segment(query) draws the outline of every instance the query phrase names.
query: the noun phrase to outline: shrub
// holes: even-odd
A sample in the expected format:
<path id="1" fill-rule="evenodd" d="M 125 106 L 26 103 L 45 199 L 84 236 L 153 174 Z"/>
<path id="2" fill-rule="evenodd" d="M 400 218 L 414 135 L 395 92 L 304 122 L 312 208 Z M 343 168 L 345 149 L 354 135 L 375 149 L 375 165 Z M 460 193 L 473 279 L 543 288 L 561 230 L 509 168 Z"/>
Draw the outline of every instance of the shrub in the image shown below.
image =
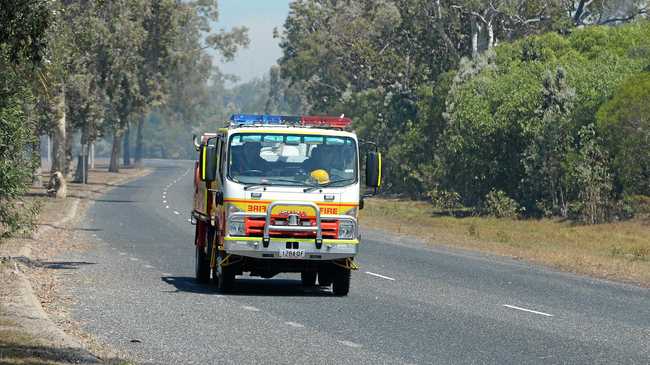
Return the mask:
<path id="1" fill-rule="evenodd" d="M 521 211 L 520 205 L 513 199 L 507 196 L 505 192 L 492 190 L 485 197 L 481 210 L 483 214 L 500 218 L 514 218 L 518 217 Z"/>
<path id="2" fill-rule="evenodd" d="M 453 215 L 453 210 L 461 207 L 460 201 L 461 199 L 460 195 L 456 192 L 444 190 L 436 187 L 428 193 L 428 194 L 434 207 L 441 210 L 446 211 L 451 215 Z"/>

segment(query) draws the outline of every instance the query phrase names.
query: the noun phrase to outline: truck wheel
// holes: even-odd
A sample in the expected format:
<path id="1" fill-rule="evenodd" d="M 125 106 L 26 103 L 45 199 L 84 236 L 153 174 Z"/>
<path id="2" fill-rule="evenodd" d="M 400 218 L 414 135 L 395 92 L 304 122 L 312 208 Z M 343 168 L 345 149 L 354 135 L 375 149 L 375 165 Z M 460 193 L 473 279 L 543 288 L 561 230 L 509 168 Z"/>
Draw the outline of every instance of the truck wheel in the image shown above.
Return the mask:
<path id="1" fill-rule="evenodd" d="M 316 272 L 301 272 L 301 281 L 303 286 L 310 287 L 315 286 L 317 274 Z"/>
<path id="2" fill-rule="evenodd" d="M 197 245 L 195 245 L 195 278 L 197 282 L 202 283 L 207 283 L 210 278 L 210 271 L 209 262 L 205 250 Z"/>
<path id="3" fill-rule="evenodd" d="M 339 296 L 346 296 L 349 292 L 351 276 L 351 270 L 349 269 L 337 268 L 334 274 L 333 281 L 333 291 L 334 295 Z"/>
<path id="4" fill-rule="evenodd" d="M 215 269 L 215 278 L 217 282 L 217 289 L 223 292 L 231 290 L 234 286 L 235 278 L 235 268 L 229 265 L 224 267 L 220 266 L 225 254 L 223 251 L 218 251 L 217 258 L 217 266 Z"/>
<path id="5" fill-rule="evenodd" d="M 328 286 L 332 284 L 333 278 L 332 280 L 333 275 L 331 271 L 329 270 L 322 270 L 318 272 L 318 282 L 320 286 Z"/>

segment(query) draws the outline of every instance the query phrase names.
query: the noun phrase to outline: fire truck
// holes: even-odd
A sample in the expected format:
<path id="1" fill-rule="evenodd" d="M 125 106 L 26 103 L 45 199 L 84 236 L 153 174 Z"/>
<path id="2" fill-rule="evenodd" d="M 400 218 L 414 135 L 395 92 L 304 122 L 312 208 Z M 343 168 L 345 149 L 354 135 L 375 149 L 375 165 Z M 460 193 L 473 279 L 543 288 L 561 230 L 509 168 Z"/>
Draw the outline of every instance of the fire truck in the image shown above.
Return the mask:
<path id="1" fill-rule="evenodd" d="M 271 278 L 280 273 L 300 273 L 303 286 L 331 286 L 334 295 L 345 296 L 350 290 L 351 271 L 358 268 L 354 260 L 359 251 L 360 239 L 358 221 L 359 209 L 363 209 L 363 197 L 377 192 L 381 182 L 381 155 L 373 143 L 360 145 L 365 151 L 365 183 L 368 189 L 361 189 L 362 181 L 359 156 L 360 144 L 354 132 L 350 131 L 351 119 L 343 117 L 260 115 L 234 114 L 226 127 L 193 139 L 198 156 L 195 166 L 194 195 L 192 221 L 195 226 L 195 274 L 198 282 L 214 282 L 221 291 L 234 290 L 238 274 Z"/>

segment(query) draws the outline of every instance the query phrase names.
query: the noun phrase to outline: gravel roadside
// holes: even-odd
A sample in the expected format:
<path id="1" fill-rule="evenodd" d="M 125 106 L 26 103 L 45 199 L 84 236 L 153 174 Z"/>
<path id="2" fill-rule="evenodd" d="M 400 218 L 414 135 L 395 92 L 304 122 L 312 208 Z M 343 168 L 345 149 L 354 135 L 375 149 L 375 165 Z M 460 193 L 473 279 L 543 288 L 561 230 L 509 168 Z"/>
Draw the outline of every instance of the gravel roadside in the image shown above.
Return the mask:
<path id="1" fill-rule="evenodd" d="M 78 325 L 71 320 L 66 308 L 75 299 L 65 295 L 60 286 L 60 276 L 84 263 L 52 261 L 63 252 L 83 250 L 88 247 L 79 229 L 75 228 L 89 206 L 106 192 L 133 179 L 149 174 L 149 169 L 122 169 L 120 173 L 108 173 L 101 165 L 91 171 L 88 185 L 68 183 L 68 198 L 56 199 L 46 197 L 43 189 L 32 189 L 27 198 L 39 201 L 41 205 L 37 229 L 31 237 L 9 239 L 0 244 L 0 364 L 61 364 L 78 363 L 125 364 L 121 357 L 109 349 L 100 346 L 89 336 L 80 331 Z"/>

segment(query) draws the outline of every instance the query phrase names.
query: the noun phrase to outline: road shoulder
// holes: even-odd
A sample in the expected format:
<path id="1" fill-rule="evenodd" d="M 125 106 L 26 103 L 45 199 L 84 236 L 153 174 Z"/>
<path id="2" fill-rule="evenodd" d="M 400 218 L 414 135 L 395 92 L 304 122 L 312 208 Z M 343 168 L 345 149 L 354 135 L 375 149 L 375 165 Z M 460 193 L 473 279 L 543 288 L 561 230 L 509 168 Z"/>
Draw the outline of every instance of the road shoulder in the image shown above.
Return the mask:
<path id="1" fill-rule="evenodd" d="M 72 264 L 52 261 L 58 254 L 71 250 L 84 250 L 87 244 L 77 238 L 75 225 L 97 198 L 114 187 L 150 173 L 147 169 L 123 169 L 121 173 L 114 174 L 99 170 L 91 171 L 89 185 L 68 183 L 68 198 L 59 200 L 42 196 L 42 189 L 33 189 L 30 198 L 40 201 L 42 207 L 36 232 L 30 237 L 9 239 L 0 245 L 0 327 L 0 363 L 25 364 L 42 364 L 95 363 L 124 364 L 108 349 L 100 348 L 76 329 L 60 302 L 74 298 L 60 298 L 59 281 L 52 271 Z"/>

